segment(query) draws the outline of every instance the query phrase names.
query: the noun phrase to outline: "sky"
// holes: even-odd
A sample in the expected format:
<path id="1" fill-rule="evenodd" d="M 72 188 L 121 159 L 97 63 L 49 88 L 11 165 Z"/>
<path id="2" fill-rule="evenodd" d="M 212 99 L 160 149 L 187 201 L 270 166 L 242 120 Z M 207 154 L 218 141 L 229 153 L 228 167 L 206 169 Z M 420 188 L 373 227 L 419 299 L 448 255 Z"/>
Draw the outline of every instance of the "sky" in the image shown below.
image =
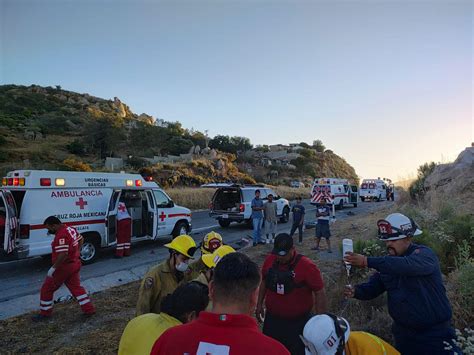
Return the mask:
<path id="1" fill-rule="evenodd" d="M 405 1 L 348 0 L 344 1 L 253 0 L 202 1 L 44 0 L 0 0 L 0 84 L 60 86 L 64 89 L 109 98 L 118 97 L 136 113 L 145 113 L 170 121 L 180 121 L 185 127 L 216 134 L 247 136 L 254 145 L 322 141 L 327 147 L 346 159 L 362 178 L 387 177 L 398 180 L 414 176 L 419 165 L 430 161 L 449 162 L 474 141 L 472 106 L 473 94 L 473 1 Z"/>

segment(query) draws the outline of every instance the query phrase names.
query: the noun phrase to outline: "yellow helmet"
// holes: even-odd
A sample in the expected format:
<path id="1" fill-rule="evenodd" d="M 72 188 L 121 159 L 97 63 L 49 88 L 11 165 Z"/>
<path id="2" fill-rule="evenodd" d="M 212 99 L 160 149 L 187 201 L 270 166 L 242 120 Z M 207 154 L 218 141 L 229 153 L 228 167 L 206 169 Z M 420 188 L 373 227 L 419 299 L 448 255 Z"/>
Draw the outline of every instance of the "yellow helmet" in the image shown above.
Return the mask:
<path id="1" fill-rule="evenodd" d="M 203 255 L 206 254 L 210 254 L 212 253 L 221 246 L 222 246 L 223 242 L 222 236 L 218 233 L 213 231 L 211 231 L 204 237 L 202 242 L 201 245 L 201 251 Z"/>
<path id="2" fill-rule="evenodd" d="M 188 235 L 181 235 L 174 238 L 170 243 L 163 245 L 167 248 L 173 250 L 187 257 L 192 258 L 197 248 L 194 239 Z"/>
<path id="3" fill-rule="evenodd" d="M 236 252 L 235 251 L 231 246 L 227 245 L 223 245 L 217 249 L 211 254 L 207 254 L 202 256 L 202 260 L 204 263 L 208 268 L 212 268 L 216 267 L 217 263 L 226 255 L 232 253 Z"/>

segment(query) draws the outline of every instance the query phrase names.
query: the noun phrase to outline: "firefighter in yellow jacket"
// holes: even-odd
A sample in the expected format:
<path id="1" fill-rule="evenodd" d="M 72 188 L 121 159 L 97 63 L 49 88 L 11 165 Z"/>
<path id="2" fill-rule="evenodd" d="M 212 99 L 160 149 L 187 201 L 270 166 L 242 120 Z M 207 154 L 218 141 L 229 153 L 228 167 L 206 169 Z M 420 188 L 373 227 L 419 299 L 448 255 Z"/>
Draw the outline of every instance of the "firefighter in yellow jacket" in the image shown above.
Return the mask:
<path id="1" fill-rule="evenodd" d="M 306 348 L 305 355 L 399 355 L 400 353 L 392 346 L 383 340 L 372 334 L 360 331 L 351 332 L 349 324 L 344 318 L 327 313 L 312 317 L 305 325 L 301 338 Z"/>
<path id="2" fill-rule="evenodd" d="M 202 256 L 212 254 L 216 250 L 223 245 L 223 240 L 221 235 L 216 232 L 212 231 L 206 234 L 201 243 L 200 248 Z M 202 273 L 200 272 L 206 271 L 207 268 L 201 257 L 197 260 L 193 262 L 189 265 L 190 272 L 189 279 L 192 280 L 198 277 Z"/>
<path id="3" fill-rule="evenodd" d="M 150 269 L 145 276 L 141 283 L 136 310 L 137 315 L 148 313 L 160 313 L 160 305 L 163 298 L 174 291 L 184 280 L 189 267 L 189 259 L 192 259 L 196 249 L 196 244 L 192 237 L 185 235 L 181 235 L 172 240 L 172 242 L 165 245 L 169 250 L 169 258 L 158 265 Z"/>

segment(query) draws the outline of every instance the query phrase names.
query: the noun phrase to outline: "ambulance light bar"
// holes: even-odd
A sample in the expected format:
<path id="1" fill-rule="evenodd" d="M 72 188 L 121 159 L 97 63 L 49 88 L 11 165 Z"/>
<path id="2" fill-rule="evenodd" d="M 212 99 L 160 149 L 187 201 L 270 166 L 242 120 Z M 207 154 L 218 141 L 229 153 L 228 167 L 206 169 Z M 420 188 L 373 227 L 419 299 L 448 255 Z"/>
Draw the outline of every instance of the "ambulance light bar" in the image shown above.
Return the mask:
<path id="1" fill-rule="evenodd" d="M 25 178 L 20 178 L 14 177 L 16 178 L 2 178 L 2 185 L 5 186 L 25 186 L 26 180 L 25 182 Z"/>
<path id="2" fill-rule="evenodd" d="M 133 186 L 133 180 L 126 180 L 126 186 L 129 187 Z"/>
<path id="3" fill-rule="evenodd" d="M 139 179 L 135 180 L 135 185 L 138 187 L 142 186 L 142 180 L 137 180 Z"/>

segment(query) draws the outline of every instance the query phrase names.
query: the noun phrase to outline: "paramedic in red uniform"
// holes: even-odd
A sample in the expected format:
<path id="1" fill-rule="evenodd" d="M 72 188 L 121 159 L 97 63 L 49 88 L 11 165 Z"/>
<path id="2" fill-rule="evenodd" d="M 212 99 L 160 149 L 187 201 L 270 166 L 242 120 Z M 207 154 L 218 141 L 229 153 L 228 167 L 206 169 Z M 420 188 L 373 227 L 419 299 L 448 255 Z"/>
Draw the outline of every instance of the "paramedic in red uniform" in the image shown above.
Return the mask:
<path id="1" fill-rule="evenodd" d="M 131 217 L 126 207 L 125 203 L 119 202 L 118 206 L 117 219 L 117 239 L 116 252 L 115 257 L 120 258 L 124 256 L 130 256 L 131 242 Z"/>
<path id="2" fill-rule="evenodd" d="M 79 303 L 84 314 L 91 315 L 95 313 L 95 309 L 85 289 L 81 286 L 80 281 L 79 272 L 81 267 L 80 254 L 80 249 L 83 242 L 82 237 L 75 228 L 69 227 L 65 225 L 55 216 L 50 216 L 43 223 L 47 229 L 49 234 L 55 235 L 52 245 L 52 266 L 48 271 L 47 276 L 41 288 L 40 301 L 40 308 L 41 312 L 33 317 L 33 321 L 39 321 L 49 319 L 52 313 L 54 292 L 64 284 Z"/>

